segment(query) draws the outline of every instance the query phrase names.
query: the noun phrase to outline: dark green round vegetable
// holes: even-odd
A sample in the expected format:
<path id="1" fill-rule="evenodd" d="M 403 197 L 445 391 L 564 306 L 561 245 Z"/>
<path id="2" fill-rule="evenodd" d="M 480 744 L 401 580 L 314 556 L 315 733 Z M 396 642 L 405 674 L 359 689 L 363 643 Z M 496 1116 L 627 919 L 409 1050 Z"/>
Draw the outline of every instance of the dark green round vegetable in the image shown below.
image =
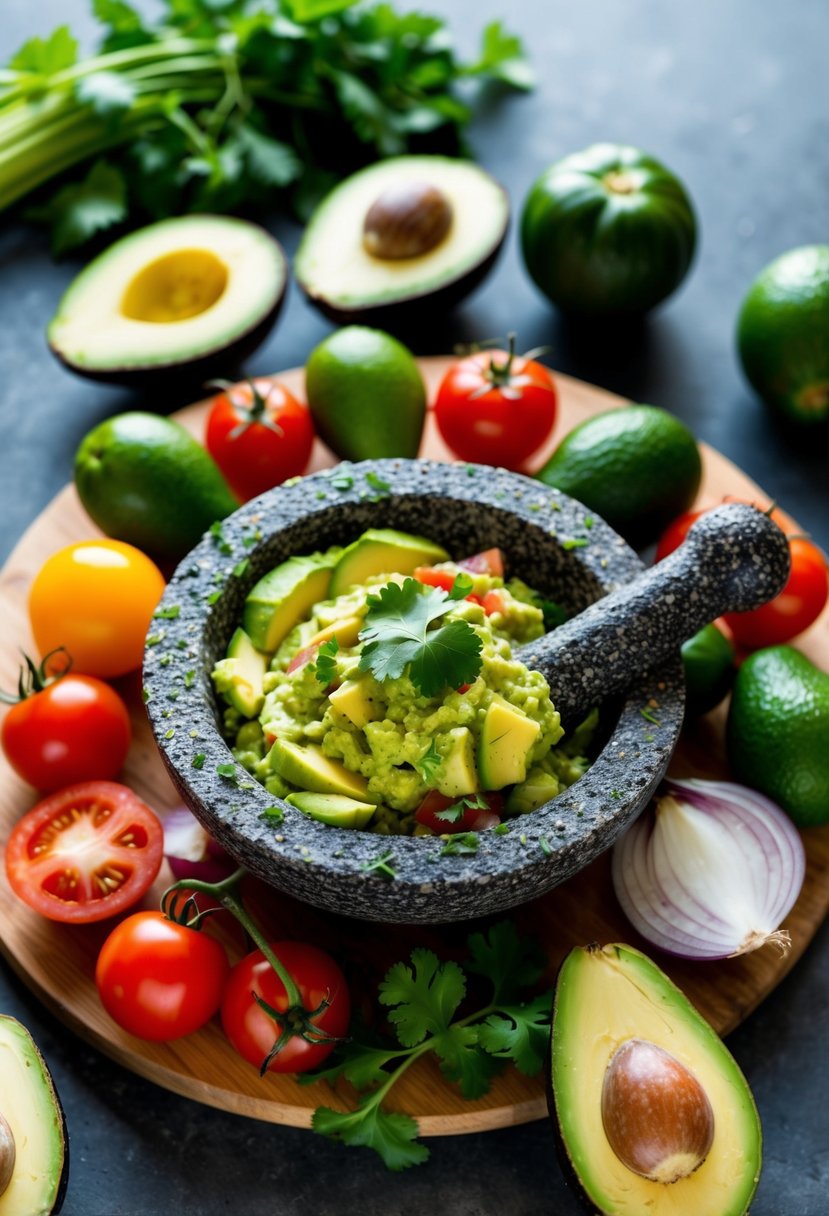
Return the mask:
<path id="1" fill-rule="evenodd" d="M 684 643 L 681 648 L 686 684 L 686 712 L 688 716 L 697 716 L 708 712 L 720 703 L 730 689 L 735 673 L 735 651 L 732 644 L 715 624 L 709 624 Z"/>
<path id="2" fill-rule="evenodd" d="M 576 315 L 641 315 L 662 301 L 680 284 L 691 264 L 696 242 L 696 221 L 690 198 L 679 179 L 655 159 L 633 146 L 596 144 L 554 164 L 537 179 L 525 201 L 521 224 L 521 245 L 527 269 L 540 290 L 564 312 Z"/>

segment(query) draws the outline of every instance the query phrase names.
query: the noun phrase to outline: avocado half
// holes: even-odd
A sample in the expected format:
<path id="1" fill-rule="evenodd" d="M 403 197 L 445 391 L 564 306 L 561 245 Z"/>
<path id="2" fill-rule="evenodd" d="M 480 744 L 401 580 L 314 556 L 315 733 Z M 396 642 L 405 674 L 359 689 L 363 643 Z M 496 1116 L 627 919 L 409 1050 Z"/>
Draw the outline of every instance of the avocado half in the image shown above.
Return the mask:
<path id="1" fill-rule="evenodd" d="M 68 1179 L 69 1163 L 68 1139 L 64 1114 L 48 1068 L 27 1029 L 14 1018 L 0 1014 L 0 1216 L 54 1216 L 62 1206 Z"/>
<path id="2" fill-rule="evenodd" d="M 449 309 L 476 287 L 492 268 L 505 238 L 509 221 L 509 200 L 504 188 L 474 162 L 438 156 L 404 156 L 381 161 L 346 178 L 321 202 L 307 226 L 294 261 L 294 273 L 305 295 L 328 317 L 339 324 L 400 322 L 428 307 L 429 311 Z"/>
<path id="3" fill-rule="evenodd" d="M 762 1136 L 758 1114 L 747 1081 L 718 1035 L 660 968 L 639 951 L 625 945 L 576 947 L 564 960 L 557 983 L 551 1041 L 549 1107 L 569 1180 L 575 1181 L 590 1210 L 603 1216 L 676 1216 L 680 1213 L 710 1216 L 746 1216 L 760 1177 Z M 644 1150 L 667 1142 L 679 1156 L 690 1133 L 685 1100 L 694 1083 L 701 1087 L 713 1117 L 713 1134 L 700 1164 L 689 1163 L 692 1171 L 673 1181 L 653 1181 L 624 1162 L 608 1138 L 622 1129 L 629 1148 Z M 616 1085 L 614 1123 L 604 1103 L 617 1075 L 612 1066 L 627 1050 L 644 1047 L 672 1060 L 671 1069 L 682 1081 L 666 1093 L 655 1084 L 635 1093 L 641 1077 L 627 1072 L 627 1091 Z"/>
<path id="4" fill-rule="evenodd" d="M 175 375 L 201 380 L 233 368 L 265 339 L 276 321 L 283 302 L 288 276 L 287 263 L 280 244 L 258 225 L 218 214 L 175 217 L 140 229 L 113 244 L 84 268 L 67 289 L 46 332 L 53 353 L 71 370 L 93 379 L 131 385 Z"/>

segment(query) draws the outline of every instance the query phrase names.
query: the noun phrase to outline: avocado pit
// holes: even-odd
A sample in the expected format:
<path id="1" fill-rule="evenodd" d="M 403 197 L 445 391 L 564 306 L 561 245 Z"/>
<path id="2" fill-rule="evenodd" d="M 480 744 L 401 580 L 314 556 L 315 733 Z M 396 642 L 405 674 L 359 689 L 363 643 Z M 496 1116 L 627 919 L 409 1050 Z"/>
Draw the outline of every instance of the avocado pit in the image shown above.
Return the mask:
<path id="1" fill-rule="evenodd" d="M 609 1144 L 620 1161 L 634 1173 L 653 1182 L 669 1185 L 692 1174 L 706 1159 L 714 1138 L 714 1114 L 707 1094 L 693 1073 L 663 1048 L 647 1040 L 632 1037 L 619 1047 L 609 1061 L 603 1082 L 601 1104 L 602 1122 Z"/>
<path id="2" fill-rule="evenodd" d="M 13 1132 L 4 1116 L 0 1112 L 0 1195 L 4 1194 L 8 1188 L 14 1171 L 16 1156 L 16 1146 Z"/>
<path id="3" fill-rule="evenodd" d="M 428 182 L 405 180 L 393 183 L 381 192 L 367 212 L 363 227 L 363 246 L 369 254 L 380 259 L 395 260 L 419 257 L 431 251 L 447 236 L 453 221 L 452 205 L 444 192 Z"/>

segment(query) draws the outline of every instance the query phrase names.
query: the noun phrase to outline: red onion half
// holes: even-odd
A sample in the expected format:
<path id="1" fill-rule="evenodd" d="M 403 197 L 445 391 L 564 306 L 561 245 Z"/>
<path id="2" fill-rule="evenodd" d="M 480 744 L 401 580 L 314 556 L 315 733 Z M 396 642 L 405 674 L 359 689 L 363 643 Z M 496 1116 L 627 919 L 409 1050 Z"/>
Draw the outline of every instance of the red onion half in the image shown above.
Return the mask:
<path id="1" fill-rule="evenodd" d="M 234 871 L 236 864 L 223 848 L 211 838 L 186 806 L 178 806 L 167 812 L 164 821 L 164 854 L 176 879 L 195 879 L 211 883 L 220 881 Z"/>
<path id="2" fill-rule="evenodd" d="M 613 885 L 620 904 L 631 923 L 646 940 L 670 954 L 697 959 L 718 959 L 737 956 L 771 942 L 785 952 L 790 946 L 789 933 L 778 927 L 797 900 L 805 874 L 805 852 L 794 824 L 778 806 L 760 794 L 734 783 L 690 779 L 666 781 L 655 801 L 614 847 L 612 866 Z"/>

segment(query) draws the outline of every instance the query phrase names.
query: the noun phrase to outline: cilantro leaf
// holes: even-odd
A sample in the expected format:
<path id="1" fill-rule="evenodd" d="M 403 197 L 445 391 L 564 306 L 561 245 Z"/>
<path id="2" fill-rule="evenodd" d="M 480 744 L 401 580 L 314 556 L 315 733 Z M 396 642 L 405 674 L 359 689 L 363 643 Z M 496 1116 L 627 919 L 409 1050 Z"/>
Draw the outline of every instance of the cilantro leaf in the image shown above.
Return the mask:
<path id="1" fill-rule="evenodd" d="M 76 64 L 78 44 L 67 25 L 62 25 L 54 30 L 48 38 L 33 37 L 21 46 L 9 61 L 9 67 L 14 70 L 44 77 L 48 77 Z"/>
<path id="2" fill-rule="evenodd" d="M 411 680 L 425 696 L 433 696 L 446 686 L 456 687 L 475 680 L 481 668 L 482 640 L 466 621 L 457 620 L 429 632 L 428 626 L 455 606 L 445 591 L 425 586 L 412 578 L 407 578 L 402 585 L 391 583 L 381 589 L 378 596 L 369 596 L 365 624 L 359 635 L 364 644 L 360 659 L 360 669 L 369 671 L 380 681 L 400 677 L 408 666 Z"/>
<path id="3" fill-rule="evenodd" d="M 83 104 L 88 105 L 97 116 L 107 121 L 117 118 L 131 107 L 136 96 L 136 87 L 130 80 L 121 74 L 111 71 L 100 71 L 81 78 L 75 83 L 75 95 Z"/>
<path id="4" fill-rule="evenodd" d="M 313 668 L 316 680 L 322 685 L 323 689 L 327 689 L 334 680 L 337 674 L 336 656 L 339 650 L 339 643 L 335 636 L 320 645 Z"/>
<path id="5" fill-rule="evenodd" d="M 97 20 L 107 27 L 109 31 L 101 48 L 104 52 L 126 49 L 153 41 L 153 35 L 144 27 L 140 15 L 124 0 L 92 0 L 92 9 Z"/>
<path id="6" fill-rule="evenodd" d="M 489 1015 L 478 1029 L 479 1042 L 486 1051 L 499 1058 L 511 1060 L 520 1071 L 528 1076 L 535 1075 L 542 1067 L 547 1049 L 550 1032 L 552 993 L 543 993 L 524 1004 L 501 1007 L 498 1012 Z"/>
<path id="7" fill-rule="evenodd" d="M 457 1083 L 464 1098 L 475 1099 L 487 1093 L 491 1086 L 492 1079 L 502 1066 L 493 1053 L 488 1054 L 482 1051 L 478 1042 L 479 1029 L 473 1026 L 453 1026 L 444 1034 L 436 1037 L 431 1045 L 441 1061 L 441 1071 L 448 1080 Z"/>
<path id="8" fill-rule="evenodd" d="M 464 964 L 466 971 L 487 977 L 493 985 L 493 1003 L 503 1000 L 512 1001 L 522 988 L 535 984 L 543 973 L 547 961 L 535 938 L 520 936 L 513 921 L 500 921 L 491 927 L 486 934 L 478 933 L 470 935 L 467 942 L 471 957 Z"/>
<path id="9" fill-rule="evenodd" d="M 253 179 L 265 186 L 280 188 L 287 186 L 301 177 L 303 169 L 302 162 L 292 147 L 263 133 L 248 123 L 243 123 L 238 128 L 236 134 L 243 150 L 247 169 Z"/>
<path id="10" fill-rule="evenodd" d="M 384 1066 L 401 1055 L 400 1049 L 389 1050 L 375 1045 L 348 1041 L 346 1045 L 337 1048 L 329 1059 L 331 1062 L 318 1071 L 301 1074 L 297 1074 L 296 1079 L 300 1085 L 309 1085 L 321 1080 L 331 1084 L 342 1077 L 359 1091 L 369 1089 L 388 1080 L 389 1075 Z"/>
<path id="11" fill-rule="evenodd" d="M 443 759 L 437 747 L 436 740 L 433 738 L 430 742 L 429 747 L 419 759 L 414 762 L 414 766 L 422 778 L 427 784 L 432 781 L 436 773 L 443 763 Z"/>
<path id="12" fill-rule="evenodd" d="M 449 593 L 449 598 L 454 601 L 464 599 L 473 590 L 474 582 L 470 575 L 461 571 L 455 578 Z"/>
<path id="13" fill-rule="evenodd" d="M 401 1044 L 406 1047 L 412 1047 L 422 1042 L 428 1034 L 440 1034 L 446 1032 L 466 990 L 466 981 L 459 965 L 450 961 L 441 963 L 431 950 L 416 947 L 411 953 L 411 967 L 401 962 L 391 968 L 379 988 L 379 1000 L 385 1006 L 396 1006 L 388 1015 Z"/>
<path id="14" fill-rule="evenodd" d="M 479 846 L 479 838 L 476 832 L 469 832 L 453 835 L 440 852 L 440 856 L 469 855 L 477 853 Z"/>
<path id="15" fill-rule="evenodd" d="M 444 822 L 451 824 L 459 822 L 467 809 L 488 809 L 488 802 L 479 794 L 465 796 L 451 804 L 443 810 L 435 813 L 435 818 Z"/>
<path id="16" fill-rule="evenodd" d="M 354 5 L 357 0 L 287 0 L 286 6 L 293 21 L 303 24 L 336 14 Z"/>
<path id="17" fill-rule="evenodd" d="M 534 73 L 525 55 L 519 38 L 505 32 L 502 22 L 494 21 L 485 27 L 482 37 L 482 45 L 480 59 L 468 69 L 470 74 L 479 75 L 489 75 L 516 89 L 523 90 L 533 89 L 535 82 Z"/>
<path id="18" fill-rule="evenodd" d="M 82 244 L 98 232 L 124 220 L 127 214 L 126 190 L 124 178 L 120 171 L 101 159 L 94 164 L 84 180 L 62 187 L 46 205 L 31 212 L 34 218 L 47 220 L 52 228 L 52 252 L 56 257 Z"/>
<path id="19" fill-rule="evenodd" d="M 406 1114 L 385 1112 L 371 1093 L 360 1098 L 357 1109 L 349 1112 L 336 1111 L 326 1107 L 320 1107 L 315 1110 L 312 1121 L 313 1130 L 350 1146 L 363 1146 L 374 1148 L 389 1169 L 395 1172 L 425 1162 L 429 1156 L 428 1148 L 416 1140 L 419 1130 L 416 1121 Z"/>

